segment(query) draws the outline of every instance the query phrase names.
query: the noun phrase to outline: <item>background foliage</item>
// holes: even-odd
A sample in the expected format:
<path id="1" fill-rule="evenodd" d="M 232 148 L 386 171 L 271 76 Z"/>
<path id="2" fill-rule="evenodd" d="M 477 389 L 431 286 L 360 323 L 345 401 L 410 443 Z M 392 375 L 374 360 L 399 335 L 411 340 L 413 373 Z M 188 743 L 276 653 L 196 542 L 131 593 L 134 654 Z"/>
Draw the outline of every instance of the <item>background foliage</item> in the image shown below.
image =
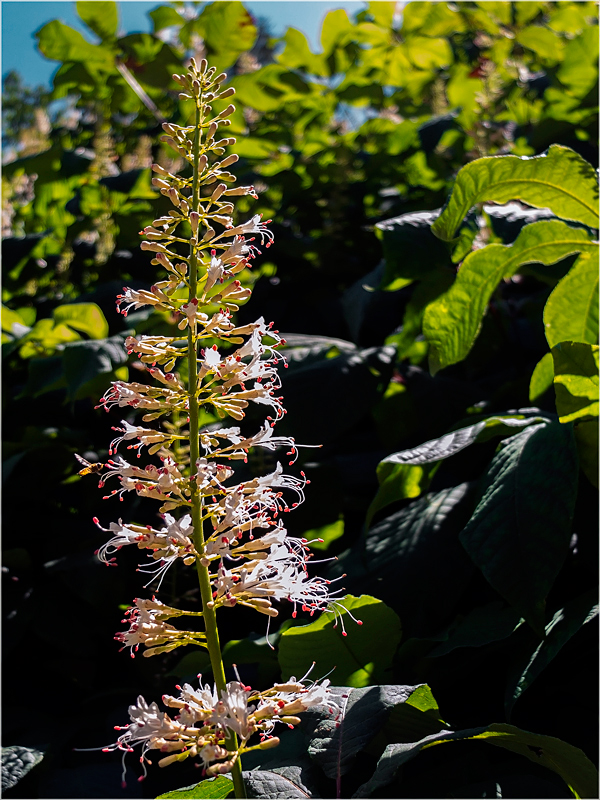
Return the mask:
<path id="1" fill-rule="evenodd" d="M 328 567 L 332 578 L 344 572 L 350 607 L 366 623 L 343 640 L 326 615 L 316 620 L 281 618 L 270 650 L 254 614 L 222 615 L 226 664 L 238 664 L 246 682 L 257 684 L 303 672 L 316 657 L 320 675 L 335 666 L 333 683 L 351 688 L 344 728 L 363 732 L 346 751 L 322 718 L 286 738 L 251 781 L 255 796 L 291 796 L 289 780 L 314 796 L 467 797 L 551 797 L 594 796 L 593 762 L 597 757 L 596 684 L 598 327 L 597 232 L 597 7 L 589 2 L 408 3 L 399 19 L 391 2 L 375 2 L 351 19 L 341 9 L 326 15 L 318 55 L 296 29 L 274 42 L 241 3 L 171 4 L 151 11 L 155 33 L 118 36 L 118 7 L 112 2 L 77 2 L 88 38 L 56 20 L 37 32 L 39 51 L 59 64 L 51 93 L 24 87 L 16 74 L 4 81 L 4 145 L 13 155 L 2 171 L 4 284 L 2 289 L 5 680 L 4 696 L 7 797 L 150 797 L 200 779 L 185 763 L 136 783 L 132 759 L 127 790 L 120 790 L 119 763 L 103 753 L 73 753 L 71 748 L 107 745 L 138 692 L 150 698 L 210 667 L 201 654 L 132 661 L 109 641 L 142 582 L 124 552 L 119 570 L 107 571 L 92 556 L 100 541 L 91 517 L 116 514 L 102 505 L 93 479 L 80 479 L 73 452 L 106 461 L 110 427 L 121 419 L 93 408 L 111 380 L 144 373 L 121 348 L 127 333 L 166 333 L 174 323 L 166 314 L 117 316 L 113 301 L 123 284 L 147 289 L 157 276 L 139 247 L 138 230 L 167 208 L 150 183 L 150 163 L 181 169 L 159 141 L 163 118 L 183 125 L 191 112 L 170 75 L 192 53 L 230 73 L 239 106 L 230 129 L 238 136 L 239 180 L 258 189 L 260 210 L 273 219 L 275 243 L 244 278 L 255 283 L 253 298 L 237 315 L 242 323 L 263 315 L 287 335 L 289 367 L 283 375 L 287 432 L 321 450 L 304 450 L 303 465 L 312 481 L 306 503 L 287 520 L 292 534 L 324 538 L 316 557 L 340 557 Z M 174 566 L 163 600 L 197 602 L 197 590 Z M 141 523 L 156 522 L 134 498 L 126 497 L 118 514 Z M 555 191 L 534 194 L 531 170 Z M 247 470 L 261 472 L 269 455 L 254 454 Z M 502 170 L 523 185 L 502 189 Z M 449 747 L 432 746 L 445 737 L 456 741 Z M 548 152 L 535 162 L 513 159 Z"/>

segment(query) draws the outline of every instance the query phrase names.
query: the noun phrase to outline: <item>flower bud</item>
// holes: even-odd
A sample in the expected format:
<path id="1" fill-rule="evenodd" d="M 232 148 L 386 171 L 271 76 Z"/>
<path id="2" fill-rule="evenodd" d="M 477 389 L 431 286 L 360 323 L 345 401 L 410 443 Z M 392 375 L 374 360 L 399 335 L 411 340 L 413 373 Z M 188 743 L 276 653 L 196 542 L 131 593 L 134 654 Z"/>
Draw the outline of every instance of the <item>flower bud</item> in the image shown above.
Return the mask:
<path id="1" fill-rule="evenodd" d="M 220 164 L 220 168 L 225 168 L 235 163 L 239 160 L 239 156 L 234 153 L 226 157 Z"/>
<path id="2" fill-rule="evenodd" d="M 210 198 L 210 202 L 216 202 L 227 188 L 227 184 L 221 183 L 220 182 L 214 190 Z"/>
<path id="3" fill-rule="evenodd" d="M 196 238 L 200 216 L 195 210 L 190 213 L 189 220 L 192 231 L 192 233 Z"/>

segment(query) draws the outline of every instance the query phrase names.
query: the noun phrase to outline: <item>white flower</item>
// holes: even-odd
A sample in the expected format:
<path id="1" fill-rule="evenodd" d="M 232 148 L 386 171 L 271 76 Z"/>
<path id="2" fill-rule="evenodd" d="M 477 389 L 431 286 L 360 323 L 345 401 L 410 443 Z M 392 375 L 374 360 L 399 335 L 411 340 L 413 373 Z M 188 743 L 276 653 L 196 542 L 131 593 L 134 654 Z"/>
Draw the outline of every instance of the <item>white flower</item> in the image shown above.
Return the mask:
<path id="1" fill-rule="evenodd" d="M 248 706 L 246 689 L 240 682 L 232 681 L 227 684 L 226 690 L 221 692 L 220 700 L 216 705 L 210 721 L 222 728 L 225 732 L 229 730 L 235 732 L 244 742 L 252 733 L 248 723 L 248 714 L 255 709 Z"/>

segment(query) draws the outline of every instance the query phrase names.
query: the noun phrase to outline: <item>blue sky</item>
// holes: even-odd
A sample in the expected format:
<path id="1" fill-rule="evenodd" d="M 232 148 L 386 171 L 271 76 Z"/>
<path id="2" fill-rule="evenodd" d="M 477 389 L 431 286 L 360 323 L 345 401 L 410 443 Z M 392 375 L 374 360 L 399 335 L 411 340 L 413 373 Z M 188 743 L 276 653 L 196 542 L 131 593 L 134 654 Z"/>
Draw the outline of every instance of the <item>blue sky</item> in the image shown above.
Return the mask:
<path id="1" fill-rule="evenodd" d="M 49 61 L 39 54 L 36 48 L 34 34 L 45 24 L 54 19 L 59 19 L 93 38 L 79 19 L 75 10 L 75 2 L 42 2 L 22 0 L 4 0 L 1 4 L 2 16 L 2 74 L 14 69 L 20 72 L 26 83 L 33 85 L 42 84 L 50 85 L 52 75 L 58 66 L 58 62 Z M 274 36 L 282 35 L 288 26 L 295 27 L 305 32 L 314 49 L 319 47 L 319 35 L 322 19 L 330 9 L 345 8 L 350 14 L 365 7 L 366 3 L 359 0 L 348 0 L 341 2 L 318 0 L 248 0 L 246 6 L 254 16 L 267 18 Z M 151 22 L 146 13 L 164 2 L 147 2 L 143 0 L 124 0 L 119 2 L 120 24 L 123 33 L 151 32 Z"/>

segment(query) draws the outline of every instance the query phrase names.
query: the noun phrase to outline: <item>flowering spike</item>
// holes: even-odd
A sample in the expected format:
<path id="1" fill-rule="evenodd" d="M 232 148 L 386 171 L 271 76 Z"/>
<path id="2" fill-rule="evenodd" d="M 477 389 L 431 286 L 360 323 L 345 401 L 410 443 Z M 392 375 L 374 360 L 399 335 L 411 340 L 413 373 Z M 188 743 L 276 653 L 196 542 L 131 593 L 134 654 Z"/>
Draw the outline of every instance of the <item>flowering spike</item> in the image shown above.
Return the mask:
<path id="1" fill-rule="evenodd" d="M 202 610 L 188 611 L 166 605 L 156 598 L 137 598 L 125 614 L 122 629 L 114 637 L 133 658 L 140 649 L 146 658 L 187 645 L 208 648 L 215 673 L 215 686 L 177 686 L 178 696 L 163 695 L 164 706 L 175 711 L 171 716 L 140 696 L 129 709 L 130 720 L 115 743 L 104 750 L 127 753 L 140 743 L 145 779 L 148 750 L 160 751 L 160 766 L 194 757 L 207 777 L 230 772 L 241 782 L 241 754 L 255 734 L 264 750 L 279 743 L 271 733 L 278 722 L 293 728 L 300 721 L 297 715 L 318 703 L 340 713 L 329 691 L 329 681 L 303 683 L 310 674 L 262 692 L 246 686 L 234 664 L 235 680 L 226 683 L 216 626 L 215 609 L 245 606 L 267 617 L 267 644 L 270 619 L 278 615 L 278 604 L 290 602 L 294 619 L 300 610 L 310 616 L 329 610 L 345 636 L 344 615 L 353 618 L 327 580 L 309 575 L 310 542 L 289 535 L 280 518 L 303 503 L 308 478 L 285 474 L 279 460 L 271 473 L 235 484 L 233 464 L 255 449 L 284 450 L 293 465 L 301 447 L 289 436 L 276 436 L 273 429 L 284 414 L 278 367 L 288 365 L 278 349 L 286 344 L 273 324 L 260 319 L 238 326 L 232 316 L 252 293 L 238 277 L 275 237 L 259 213 L 240 223 L 234 222 L 234 197 L 257 195 L 253 186 L 233 187 L 236 178 L 227 169 L 238 161 L 237 154 L 224 152 L 236 139 L 217 137 L 219 127 L 229 125 L 233 104 L 210 119 L 210 101 L 231 96 L 234 92 L 205 60 L 190 59 L 188 72 L 173 78 L 196 109 L 195 124 L 186 127 L 164 122 L 164 140 L 193 169 L 191 178 L 178 177 L 155 163 L 153 187 L 174 207 L 142 229 L 141 251 L 150 252 L 151 264 L 163 267 L 167 276 L 147 288 L 124 288 L 117 298 L 117 311 L 123 316 L 144 306 L 157 309 L 177 324 L 176 336 L 129 335 L 124 348 L 145 366 L 150 383 L 114 381 L 97 407 L 118 410 L 123 417 L 109 446 L 110 461 L 99 466 L 100 486 L 115 481 L 105 499 L 130 493 L 158 502 L 162 523 L 156 526 L 117 522 L 104 529 L 95 516 L 94 523 L 109 536 L 96 555 L 106 566 L 116 566 L 117 551 L 129 544 L 149 555 L 138 568 L 158 590 L 169 568 L 177 562 L 199 570 Z M 248 437 L 236 426 L 252 403 L 269 412 L 258 432 Z M 172 624 L 174 617 L 201 616 L 206 630 L 185 630 Z M 118 453 L 120 446 L 140 456 L 144 446 L 150 458 L 146 467 L 131 463 Z M 200 426 L 200 407 L 234 423 Z M 177 229 L 192 232 L 188 243 Z"/>

